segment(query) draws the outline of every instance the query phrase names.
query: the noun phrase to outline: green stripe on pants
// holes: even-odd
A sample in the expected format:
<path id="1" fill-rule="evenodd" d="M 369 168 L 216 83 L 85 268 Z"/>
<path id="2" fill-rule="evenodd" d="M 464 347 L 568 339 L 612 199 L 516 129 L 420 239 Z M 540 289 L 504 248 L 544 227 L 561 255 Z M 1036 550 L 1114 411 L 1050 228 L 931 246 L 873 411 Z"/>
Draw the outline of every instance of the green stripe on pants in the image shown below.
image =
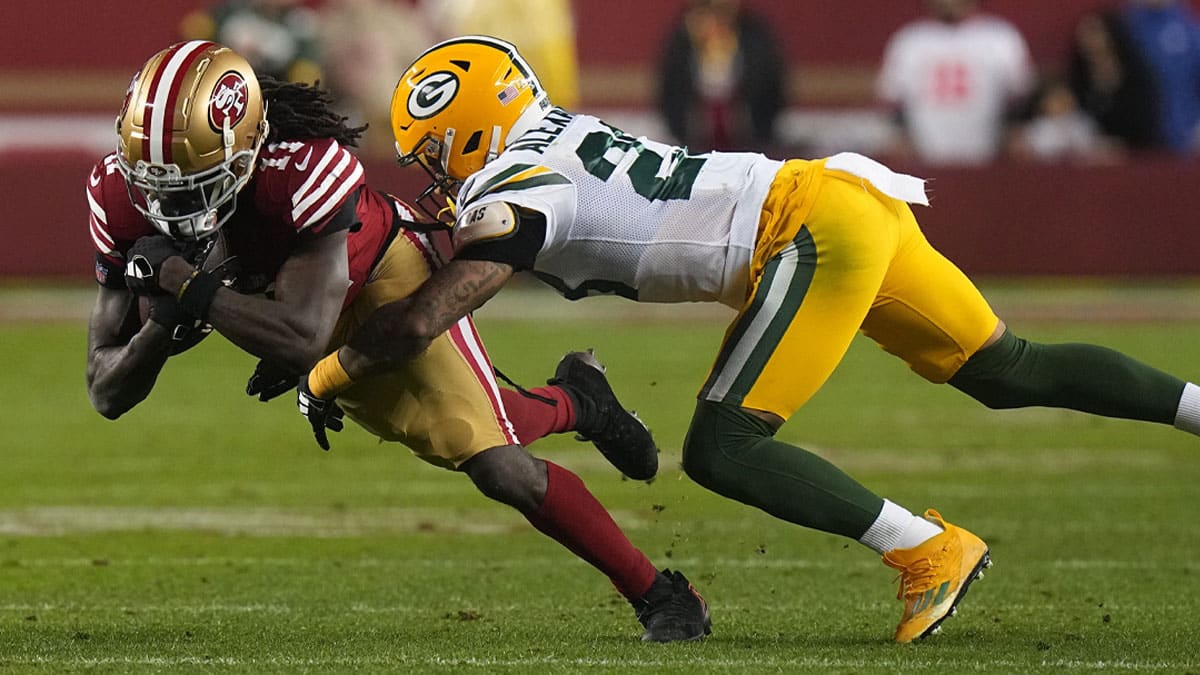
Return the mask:
<path id="1" fill-rule="evenodd" d="M 817 252 L 810 231 L 803 225 L 795 239 L 767 263 L 751 304 L 740 319 L 723 346 L 713 371 L 699 395 L 704 400 L 740 404 L 753 386 L 789 327 L 811 284 L 817 263 Z"/>

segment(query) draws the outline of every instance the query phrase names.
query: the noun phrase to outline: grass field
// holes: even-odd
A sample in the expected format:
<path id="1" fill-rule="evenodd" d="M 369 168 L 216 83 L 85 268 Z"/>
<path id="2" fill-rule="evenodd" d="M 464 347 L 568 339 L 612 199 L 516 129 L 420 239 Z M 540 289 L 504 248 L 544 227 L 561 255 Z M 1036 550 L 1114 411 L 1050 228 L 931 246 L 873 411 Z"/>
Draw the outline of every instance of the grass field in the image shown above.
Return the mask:
<path id="1" fill-rule="evenodd" d="M 381 444 L 354 427 L 334 437 L 330 453 L 317 449 L 288 397 L 263 405 L 241 394 L 254 361 L 217 337 L 171 362 L 149 401 L 115 423 L 92 412 L 83 385 L 85 327 L 82 320 L 0 322 L 4 380 L 0 396 L 0 672 L 632 672 L 1013 673 L 1105 670 L 1200 674 L 1200 440 L 1168 428 L 1050 410 L 988 411 L 950 389 L 928 385 L 868 342 L 860 339 L 824 390 L 784 428 L 780 437 L 821 453 L 884 495 L 915 510 L 933 507 L 987 539 L 996 563 L 940 634 L 918 645 L 896 646 L 888 640 L 900 612 L 891 571 L 856 543 L 800 529 L 701 490 L 679 471 L 679 449 L 693 402 L 721 335 L 726 313 L 686 306 L 660 314 L 602 300 L 572 306 L 529 293 L 511 293 L 478 318 L 494 360 L 509 375 L 529 385 L 541 383 L 564 351 L 594 345 L 624 399 L 650 422 L 663 450 L 661 475 L 651 484 L 623 481 L 589 446 L 560 435 L 531 449 L 578 472 L 655 564 L 683 570 L 713 605 L 714 635 L 700 644 L 646 645 L 629 607 L 600 575 L 531 529 L 515 512 L 479 497 L 465 477 L 426 466 L 399 446 Z M 1081 340 L 1107 344 L 1183 376 L 1200 379 L 1200 295 L 1195 287 L 1076 287 L 1056 289 L 999 286 L 988 290 L 1019 333 L 1043 341 Z M 25 293 L 0 295 L 10 318 L 47 299 Z M 72 295 L 66 316 L 77 317 L 79 300 Z"/>

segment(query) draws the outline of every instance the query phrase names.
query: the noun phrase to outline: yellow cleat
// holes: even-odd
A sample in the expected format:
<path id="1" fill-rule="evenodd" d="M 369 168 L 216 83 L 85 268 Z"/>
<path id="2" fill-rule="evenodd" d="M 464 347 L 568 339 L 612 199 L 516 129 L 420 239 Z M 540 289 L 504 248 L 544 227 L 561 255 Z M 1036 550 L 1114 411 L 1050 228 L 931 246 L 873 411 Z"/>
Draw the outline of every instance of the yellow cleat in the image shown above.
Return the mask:
<path id="1" fill-rule="evenodd" d="M 942 621 L 954 613 L 956 605 L 966 593 L 971 582 L 983 576 L 983 569 L 992 565 L 987 544 L 970 532 L 945 522 L 937 511 L 930 509 L 925 512 L 924 517 L 940 525 L 945 531 L 914 548 L 889 550 L 882 558 L 884 563 L 900 572 L 898 599 L 905 600 L 903 615 L 894 635 L 895 642 L 906 643 L 923 638 L 937 631 Z"/>

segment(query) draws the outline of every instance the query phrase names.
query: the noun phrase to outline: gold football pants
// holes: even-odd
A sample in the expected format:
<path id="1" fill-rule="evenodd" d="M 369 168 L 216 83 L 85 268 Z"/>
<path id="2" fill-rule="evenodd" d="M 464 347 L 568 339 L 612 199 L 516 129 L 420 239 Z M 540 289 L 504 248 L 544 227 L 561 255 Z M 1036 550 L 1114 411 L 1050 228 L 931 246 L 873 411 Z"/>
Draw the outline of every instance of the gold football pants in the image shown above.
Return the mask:
<path id="1" fill-rule="evenodd" d="M 945 382 L 991 335 L 1000 321 L 970 280 L 926 241 L 907 203 L 879 193 L 868 180 L 847 172 L 825 169 L 825 161 L 787 161 L 772 183 L 761 214 L 748 298 L 730 326 L 700 399 L 771 412 L 786 419 L 808 401 L 838 365 L 859 329 L 931 382 Z"/>
<path id="2" fill-rule="evenodd" d="M 415 455 L 433 464 L 452 469 L 488 448 L 519 443 L 506 415 L 489 358 L 468 315 L 432 342 L 428 349 L 399 370 L 360 381 L 338 396 L 338 402 L 352 420 L 383 440 L 400 442 L 410 448 Z M 440 232 L 426 234 L 401 230 L 374 268 L 369 280 L 353 303 L 344 310 L 335 329 L 329 352 L 343 345 L 378 307 L 411 295 L 449 255 L 448 234 Z"/>

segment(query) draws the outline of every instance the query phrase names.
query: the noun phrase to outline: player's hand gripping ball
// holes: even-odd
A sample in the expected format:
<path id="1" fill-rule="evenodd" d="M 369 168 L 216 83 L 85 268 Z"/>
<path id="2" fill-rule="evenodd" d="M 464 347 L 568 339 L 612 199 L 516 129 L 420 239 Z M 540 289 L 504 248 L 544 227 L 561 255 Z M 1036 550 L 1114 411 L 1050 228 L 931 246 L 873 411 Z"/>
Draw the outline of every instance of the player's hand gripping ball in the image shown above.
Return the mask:
<path id="1" fill-rule="evenodd" d="M 232 285 L 236 277 L 236 260 L 230 256 L 222 233 L 218 232 L 203 241 L 190 245 L 175 241 L 163 234 L 140 238 L 130 250 L 126 271 L 126 283 L 137 295 L 140 322 L 154 321 L 170 330 L 173 343 L 171 353 L 177 354 L 190 349 L 207 337 L 213 330 L 211 325 L 188 315 L 174 298 L 158 290 L 157 277 L 165 260 L 174 255 L 180 255 L 202 270 L 218 274 L 226 286 Z M 142 291 L 137 290 L 130 273 L 135 260 L 139 260 L 132 273 L 154 281 L 153 290 L 146 290 L 146 285 L 141 283 Z"/>
<path id="2" fill-rule="evenodd" d="M 162 265 L 170 257 L 182 255 L 185 251 L 185 245 L 165 235 L 158 234 L 140 237 L 128 251 L 125 272 L 126 285 L 134 294 L 143 295 L 163 292 L 159 285 Z"/>

